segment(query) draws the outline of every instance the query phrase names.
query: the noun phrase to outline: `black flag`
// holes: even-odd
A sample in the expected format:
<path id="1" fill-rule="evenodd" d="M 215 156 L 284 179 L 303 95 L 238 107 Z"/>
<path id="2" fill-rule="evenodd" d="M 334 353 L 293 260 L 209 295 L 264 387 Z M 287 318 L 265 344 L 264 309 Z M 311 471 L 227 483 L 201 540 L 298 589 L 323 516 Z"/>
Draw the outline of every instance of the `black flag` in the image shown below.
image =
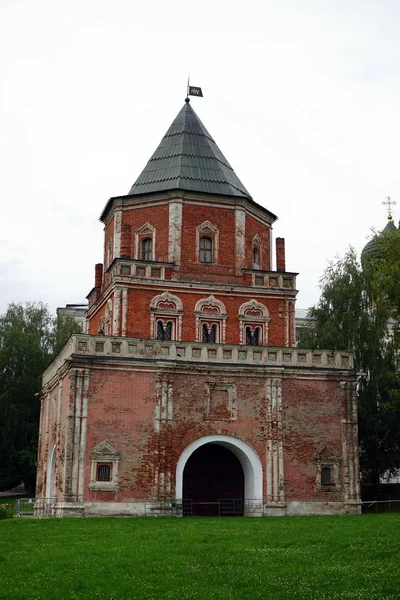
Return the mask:
<path id="1" fill-rule="evenodd" d="M 202 91 L 200 87 L 189 86 L 188 96 L 189 95 L 200 97 L 203 97 L 203 95 Z"/>

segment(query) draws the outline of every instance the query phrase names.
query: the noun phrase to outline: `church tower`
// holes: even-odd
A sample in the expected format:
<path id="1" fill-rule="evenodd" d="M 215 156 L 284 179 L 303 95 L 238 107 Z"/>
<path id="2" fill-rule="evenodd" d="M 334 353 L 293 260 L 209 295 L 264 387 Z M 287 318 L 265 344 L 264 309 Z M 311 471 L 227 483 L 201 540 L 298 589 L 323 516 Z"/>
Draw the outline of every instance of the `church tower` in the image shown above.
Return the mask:
<path id="1" fill-rule="evenodd" d="M 88 296 L 87 333 L 73 336 L 44 374 L 38 455 L 37 514 L 134 515 L 276 515 L 360 512 L 355 381 L 352 353 L 299 349 L 295 347 L 294 318 L 297 273 L 286 270 L 284 239 L 278 237 L 274 248 L 271 229 L 277 217 L 252 198 L 187 100 L 127 195 L 110 198 L 101 215 L 104 226 L 104 260 L 95 267 L 95 284 Z"/>

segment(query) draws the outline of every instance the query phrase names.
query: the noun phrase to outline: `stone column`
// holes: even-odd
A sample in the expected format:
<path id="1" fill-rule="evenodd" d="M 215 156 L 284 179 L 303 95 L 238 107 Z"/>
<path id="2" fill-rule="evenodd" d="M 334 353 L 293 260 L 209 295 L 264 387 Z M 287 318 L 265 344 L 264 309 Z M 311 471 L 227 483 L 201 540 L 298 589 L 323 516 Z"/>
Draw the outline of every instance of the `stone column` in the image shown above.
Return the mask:
<path id="1" fill-rule="evenodd" d="M 267 426 L 266 471 L 267 493 L 267 504 L 272 505 L 277 504 L 282 505 L 285 501 L 284 478 L 283 434 L 282 433 L 283 412 L 282 401 L 282 381 L 280 377 L 271 377 L 267 379 Z"/>
<path id="2" fill-rule="evenodd" d="M 284 343 L 285 347 L 289 347 L 289 304 L 288 300 L 285 300 L 284 303 Z"/>
<path id="3" fill-rule="evenodd" d="M 83 374 L 82 399 L 81 422 L 80 430 L 79 453 L 79 467 L 78 488 L 77 493 L 79 498 L 83 500 L 84 490 L 85 464 L 86 442 L 87 425 L 88 407 L 89 379 L 89 370 L 85 369 Z"/>
<path id="4" fill-rule="evenodd" d="M 126 337 L 127 333 L 127 323 L 128 301 L 128 289 L 123 287 L 122 292 L 122 311 L 121 336 Z"/>
<path id="5" fill-rule="evenodd" d="M 178 266 L 181 262 L 181 248 L 182 226 L 182 200 L 175 199 L 169 203 L 169 228 L 168 251 L 168 261 L 176 263 Z"/>
<path id="6" fill-rule="evenodd" d="M 114 214 L 114 237 L 113 241 L 114 245 L 113 252 L 113 259 L 120 257 L 121 243 L 121 235 L 122 213 L 122 209 L 117 209 Z"/>
<path id="7" fill-rule="evenodd" d="M 121 297 L 121 288 L 116 287 L 114 293 L 114 308 L 113 313 L 112 336 L 120 336 L 120 319 Z"/>
<path id="8" fill-rule="evenodd" d="M 245 212 L 243 208 L 235 208 L 235 236 L 236 274 L 241 274 L 242 268 L 246 267 L 245 266 L 245 234 L 246 216 Z"/>
<path id="9" fill-rule="evenodd" d="M 358 425 L 356 395 L 356 382 L 352 381 L 343 381 L 339 384 L 343 391 L 344 396 L 345 412 L 342 422 L 342 432 L 343 477 L 344 501 L 348 503 L 360 503 L 359 468 L 358 445 Z"/>
<path id="10" fill-rule="evenodd" d="M 155 498 L 169 498 L 173 495 L 172 474 L 172 432 L 173 410 L 173 386 L 169 381 L 160 377 L 156 384 L 156 404 L 154 428 L 158 438 L 154 455 L 155 478 L 154 495 Z"/>
<path id="11" fill-rule="evenodd" d="M 73 435 L 72 456 L 72 470 L 71 491 L 73 496 L 76 497 L 78 493 L 79 456 L 81 429 L 82 402 L 83 382 L 83 373 L 81 369 L 76 369 L 76 377 L 75 402 Z"/>

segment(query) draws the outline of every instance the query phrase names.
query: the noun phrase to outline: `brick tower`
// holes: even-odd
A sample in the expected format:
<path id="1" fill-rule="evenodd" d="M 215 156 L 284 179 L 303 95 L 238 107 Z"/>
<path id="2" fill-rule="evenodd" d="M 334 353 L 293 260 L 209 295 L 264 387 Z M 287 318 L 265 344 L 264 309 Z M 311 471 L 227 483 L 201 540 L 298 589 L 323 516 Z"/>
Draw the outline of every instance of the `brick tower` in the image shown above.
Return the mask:
<path id="1" fill-rule="evenodd" d="M 276 269 L 273 268 L 272 226 L 277 217 L 252 199 L 187 100 L 128 195 L 110 198 L 100 218 L 104 225 L 104 262 L 95 266 L 95 284 L 88 296 L 87 334 L 73 336 L 45 373 L 43 381 L 37 496 L 37 508 L 57 515 L 70 514 L 251 514 L 260 515 L 359 511 L 359 484 L 354 370 L 351 353 L 296 350 L 294 327 L 296 273 L 286 271 L 284 239 L 276 238 Z"/>

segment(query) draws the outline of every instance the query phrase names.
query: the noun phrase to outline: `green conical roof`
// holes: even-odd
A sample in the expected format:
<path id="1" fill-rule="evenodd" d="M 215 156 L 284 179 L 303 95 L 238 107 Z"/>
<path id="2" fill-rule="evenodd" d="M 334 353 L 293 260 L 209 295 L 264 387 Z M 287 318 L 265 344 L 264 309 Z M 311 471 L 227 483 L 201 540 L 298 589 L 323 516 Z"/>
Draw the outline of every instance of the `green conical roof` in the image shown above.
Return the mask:
<path id="1" fill-rule="evenodd" d="M 187 99 L 184 106 L 178 114 L 144 169 L 133 185 L 128 195 L 138 195 L 161 192 L 171 190 L 184 190 L 219 195 L 242 197 L 252 200 L 250 195 L 204 126 Z"/>

